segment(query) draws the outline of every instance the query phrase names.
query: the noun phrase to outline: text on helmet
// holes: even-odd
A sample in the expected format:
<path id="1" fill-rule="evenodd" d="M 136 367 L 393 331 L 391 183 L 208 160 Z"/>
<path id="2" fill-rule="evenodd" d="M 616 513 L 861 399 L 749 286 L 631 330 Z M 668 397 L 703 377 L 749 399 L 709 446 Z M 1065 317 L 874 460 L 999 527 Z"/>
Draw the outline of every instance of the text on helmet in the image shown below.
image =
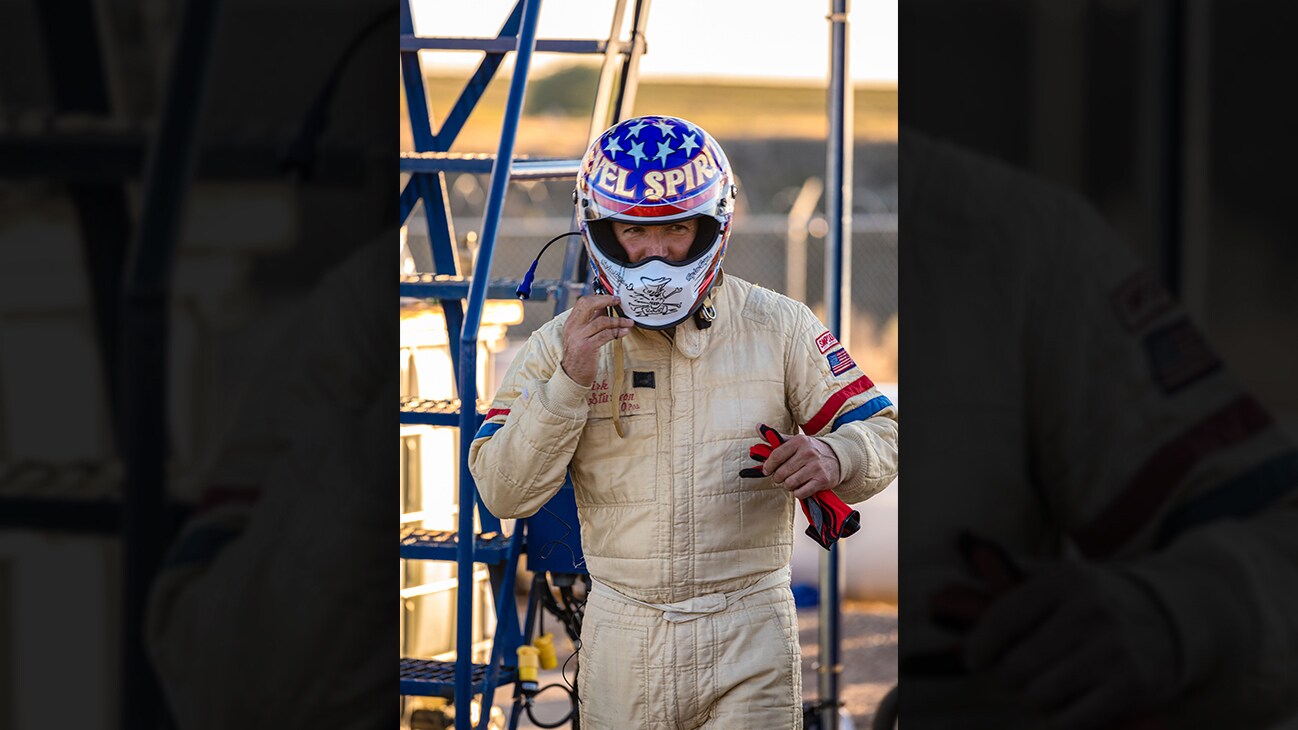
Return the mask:
<path id="1" fill-rule="evenodd" d="M 700 149 L 699 153 L 679 167 L 662 170 L 650 170 L 643 173 L 643 189 L 628 185 L 630 171 L 604 156 L 600 159 L 591 177 L 595 185 L 610 194 L 624 198 L 655 200 L 674 197 L 704 187 L 719 175 L 718 167 L 707 147 Z"/>

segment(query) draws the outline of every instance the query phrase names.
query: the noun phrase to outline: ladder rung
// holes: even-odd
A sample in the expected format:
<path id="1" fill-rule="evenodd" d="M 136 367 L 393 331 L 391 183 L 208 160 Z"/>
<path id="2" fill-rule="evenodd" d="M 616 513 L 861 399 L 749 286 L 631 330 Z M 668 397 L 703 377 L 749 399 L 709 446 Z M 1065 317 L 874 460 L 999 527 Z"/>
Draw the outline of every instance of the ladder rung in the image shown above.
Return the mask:
<path id="1" fill-rule="evenodd" d="M 461 400 L 457 399 L 435 400 L 407 396 L 401 398 L 400 409 L 400 423 L 407 425 L 426 425 L 459 426 Z M 480 424 L 483 416 L 491 403 L 487 401 L 478 401 L 476 422 Z"/>
<path id="2" fill-rule="evenodd" d="M 400 51 L 407 52 L 426 50 L 479 51 L 490 53 L 503 53 L 516 51 L 518 43 L 517 38 L 512 36 L 492 37 L 423 37 L 405 34 L 400 37 Z M 608 45 L 607 39 L 537 39 L 534 52 L 581 54 L 604 54 Z M 632 43 L 625 41 L 616 41 L 617 53 L 627 54 L 631 51 Z"/>
<path id="3" fill-rule="evenodd" d="M 471 278 L 446 275 L 423 274 L 401 275 L 399 291 L 401 297 L 424 299 L 468 299 Z M 493 279 L 488 282 L 486 299 L 505 300 L 517 300 L 516 291 L 522 279 Z M 562 287 L 562 282 L 558 280 L 534 280 L 529 301 L 545 301 Z"/>
<path id="4" fill-rule="evenodd" d="M 409 658 L 402 657 L 400 668 L 400 693 L 406 696 L 430 696 L 447 695 L 455 691 L 455 662 Z M 472 667 L 471 687 L 474 694 L 480 694 L 484 687 L 487 665 L 474 663 Z M 497 674 L 497 687 L 506 686 L 516 680 L 516 670 L 510 667 L 501 667 Z"/>
<path id="5" fill-rule="evenodd" d="M 403 152 L 400 156 L 400 171 L 405 172 L 421 173 L 454 172 L 490 173 L 497 157 L 493 154 L 473 154 L 434 152 Z M 579 159 L 517 157 L 512 161 L 510 179 L 522 181 L 558 179 L 575 179 L 582 163 Z"/>
<path id="6" fill-rule="evenodd" d="M 454 531 L 434 530 L 408 526 L 401 529 L 400 554 L 401 559 L 449 561 L 453 562 L 457 559 L 458 533 Z M 494 564 L 507 562 L 510 537 L 498 532 L 475 534 L 474 547 L 474 563 Z"/>

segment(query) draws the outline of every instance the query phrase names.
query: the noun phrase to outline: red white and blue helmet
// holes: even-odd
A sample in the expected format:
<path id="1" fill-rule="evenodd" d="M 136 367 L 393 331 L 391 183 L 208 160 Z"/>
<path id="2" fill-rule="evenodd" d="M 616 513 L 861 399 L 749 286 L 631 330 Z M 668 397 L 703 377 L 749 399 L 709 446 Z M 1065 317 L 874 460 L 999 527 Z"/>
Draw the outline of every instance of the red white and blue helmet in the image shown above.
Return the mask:
<path id="1" fill-rule="evenodd" d="M 621 298 L 621 311 L 639 326 L 651 329 L 665 329 L 686 320 L 702 307 L 712 287 L 717 284 L 731 226 L 737 189 L 729 163 L 719 144 L 695 123 L 669 116 L 646 116 L 624 120 L 603 133 L 591 146 L 583 158 L 574 195 L 580 232 L 600 289 Z M 644 225 L 656 225 L 697 218 L 699 231 L 685 261 L 671 262 L 657 256 L 632 264 L 612 231 L 612 221 Z"/>

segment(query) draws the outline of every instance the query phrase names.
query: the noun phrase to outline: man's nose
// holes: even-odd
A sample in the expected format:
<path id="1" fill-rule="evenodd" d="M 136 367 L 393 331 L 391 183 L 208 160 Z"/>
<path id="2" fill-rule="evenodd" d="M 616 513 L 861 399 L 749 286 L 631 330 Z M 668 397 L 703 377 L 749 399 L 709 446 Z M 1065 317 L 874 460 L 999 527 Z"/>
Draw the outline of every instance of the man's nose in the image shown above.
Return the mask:
<path id="1" fill-rule="evenodd" d="M 649 230 L 645 236 L 643 242 L 645 253 L 645 258 L 656 256 L 667 257 L 669 254 L 669 250 L 667 237 L 663 232 L 656 230 Z"/>

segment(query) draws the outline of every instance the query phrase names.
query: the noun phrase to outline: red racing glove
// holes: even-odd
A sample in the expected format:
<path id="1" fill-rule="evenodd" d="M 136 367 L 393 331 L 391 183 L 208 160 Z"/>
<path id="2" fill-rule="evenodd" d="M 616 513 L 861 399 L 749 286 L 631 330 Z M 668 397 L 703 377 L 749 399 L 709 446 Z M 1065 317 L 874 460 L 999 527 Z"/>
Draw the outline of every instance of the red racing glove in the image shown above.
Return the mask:
<path id="1" fill-rule="evenodd" d="M 827 550 L 841 537 L 845 538 L 857 532 L 860 526 L 859 512 L 847 505 L 832 491 L 824 490 L 807 499 L 798 500 L 809 523 L 806 534 Z M 750 447 L 750 457 L 759 462 L 765 462 L 773 450 L 784 443 L 783 438 L 777 431 L 762 423 L 758 428 L 766 441 Z M 741 471 L 739 475 L 745 478 L 763 478 L 767 476 L 760 467 L 751 467 Z"/>

